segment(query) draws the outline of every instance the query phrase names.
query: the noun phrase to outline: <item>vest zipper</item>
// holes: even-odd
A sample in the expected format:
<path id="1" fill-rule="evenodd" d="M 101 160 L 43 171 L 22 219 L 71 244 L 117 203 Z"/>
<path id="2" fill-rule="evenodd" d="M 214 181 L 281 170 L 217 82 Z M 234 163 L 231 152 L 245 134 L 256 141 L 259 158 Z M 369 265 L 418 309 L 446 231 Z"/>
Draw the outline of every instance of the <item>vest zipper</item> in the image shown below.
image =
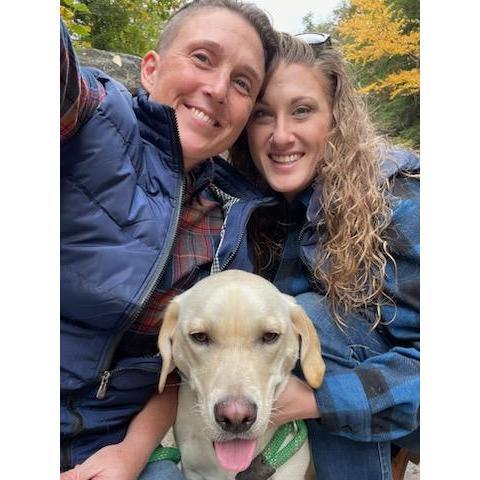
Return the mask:
<path id="1" fill-rule="evenodd" d="M 111 375 L 111 371 L 107 370 L 105 370 L 102 375 L 101 378 L 100 385 L 98 389 L 96 394 L 96 398 L 101 400 L 105 398 L 108 385 L 108 382 Z"/>
<path id="2" fill-rule="evenodd" d="M 60 450 L 60 466 L 63 471 L 74 467 L 71 464 L 71 441 L 66 441 L 61 443 Z M 67 401 L 66 407 L 73 417 L 73 428 L 72 437 L 79 433 L 82 429 L 83 425 L 82 419 L 79 413 L 77 413 L 73 405 L 74 398 L 69 398 Z"/>
<path id="3" fill-rule="evenodd" d="M 257 208 L 261 207 L 273 206 L 278 202 L 274 199 L 263 202 L 261 202 L 250 210 L 242 226 L 241 232 L 238 238 L 238 240 L 235 246 L 232 250 L 227 258 L 224 262 L 220 267 L 220 271 L 225 270 L 229 264 L 233 259 L 237 253 L 242 241 L 244 236 L 246 233 L 246 228 L 249 221 L 253 213 Z M 230 213 L 230 209 L 225 218 L 226 220 Z"/>
<path id="4" fill-rule="evenodd" d="M 112 371 L 107 368 L 111 363 L 114 353 L 124 334 L 136 320 L 140 315 L 144 308 L 147 304 L 164 272 L 167 262 L 168 256 L 167 254 L 165 260 L 157 272 L 153 277 L 155 279 L 146 289 L 139 307 L 132 315 L 128 323 L 117 335 L 111 345 L 106 359 L 104 362 L 103 371 L 100 380 L 100 385 L 96 394 L 96 399 L 105 399 L 109 381 Z M 181 208 L 179 208 L 175 220 L 175 226 L 174 233 L 170 240 L 168 250 L 170 252 L 176 238 L 176 232 Z M 184 181 L 182 181 L 182 186 L 180 192 L 180 199 L 183 195 L 183 189 Z"/>
<path id="5" fill-rule="evenodd" d="M 132 366 L 128 367 L 123 367 L 117 368 L 113 370 L 105 370 L 101 376 L 100 385 L 98 389 L 96 394 L 96 398 L 102 400 L 105 398 L 107 390 L 111 377 L 119 373 L 124 372 L 130 370 L 140 370 L 144 372 L 157 372 L 157 369 L 153 368 L 141 368 L 138 366 Z"/>
<path id="6" fill-rule="evenodd" d="M 173 245 L 177 236 L 177 231 L 180 215 L 182 208 L 182 202 L 185 186 L 184 170 L 182 167 L 182 178 L 177 197 L 178 201 L 173 226 L 169 231 L 169 235 L 165 242 L 167 254 L 164 255 L 161 263 L 156 268 L 155 273 L 144 291 L 136 309 L 131 315 L 128 322 L 118 333 L 112 341 L 102 365 L 101 372 L 100 385 L 97 391 L 96 398 L 101 399 L 105 398 L 111 372 L 108 368 L 113 360 L 114 353 L 124 334 L 138 318 L 147 304 L 164 272 Z M 183 168 L 183 153 L 181 147 L 177 120 L 173 108 L 168 108 L 167 111 L 174 127 L 174 137 L 176 141 L 174 147 L 174 153 L 181 161 Z"/>
<path id="7" fill-rule="evenodd" d="M 306 266 L 312 277 L 313 279 L 313 271 L 311 267 L 306 261 L 305 256 L 302 251 L 301 247 L 302 243 L 301 245 L 302 238 L 307 228 L 308 224 L 305 224 L 301 229 L 298 237 L 299 255 L 301 259 L 303 264 Z"/>
<path id="8" fill-rule="evenodd" d="M 70 466 L 71 462 L 70 447 L 71 442 L 69 440 L 68 442 L 64 442 L 60 447 L 60 468 L 61 472 L 63 472 L 71 468 Z"/>
<path id="9" fill-rule="evenodd" d="M 175 240 L 180 215 L 185 181 L 182 167 L 182 179 L 177 193 L 178 203 L 178 207 L 175 213 L 173 233 L 171 229 L 165 243 L 168 246 L 167 253 L 163 258 L 161 263 L 156 267 L 156 271 L 148 285 L 145 289 L 138 306 L 132 313 L 129 320 L 113 339 L 105 355 L 100 369 L 102 372 L 100 380 L 100 385 L 95 396 L 99 399 L 105 398 L 110 377 L 112 373 L 108 368 L 112 361 L 116 349 L 123 335 L 138 317 L 153 293 L 154 290 L 165 269 L 172 246 Z M 175 114 L 173 109 L 169 107 L 168 112 L 174 128 L 174 133 L 175 144 L 173 145 L 174 155 L 180 159 L 183 166 L 183 155 L 179 138 L 178 126 Z M 66 407 L 71 413 L 74 418 L 73 436 L 77 435 L 82 429 L 83 422 L 81 417 L 74 409 L 73 403 L 79 392 L 70 397 L 67 403 Z M 71 464 L 71 440 L 62 442 L 60 452 L 62 469 L 74 468 Z M 81 391 L 87 388 L 92 388 L 90 383 L 79 390 Z"/>
<path id="10" fill-rule="evenodd" d="M 315 276 L 314 272 L 311 266 L 308 262 L 302 250 L 302 243 L 301 245 L 302 238 L 305 232 L 310 225 L 310 223 L 306 223 L 302 228 L 299 234 L 298 240 L 299 244 L 299 255 L 301 260 L 303 264 L 306 268 L 309 274 L 310 280 L 311 285 L 317 293 L 325 293 L 325 290 L 318 280 Z"/>

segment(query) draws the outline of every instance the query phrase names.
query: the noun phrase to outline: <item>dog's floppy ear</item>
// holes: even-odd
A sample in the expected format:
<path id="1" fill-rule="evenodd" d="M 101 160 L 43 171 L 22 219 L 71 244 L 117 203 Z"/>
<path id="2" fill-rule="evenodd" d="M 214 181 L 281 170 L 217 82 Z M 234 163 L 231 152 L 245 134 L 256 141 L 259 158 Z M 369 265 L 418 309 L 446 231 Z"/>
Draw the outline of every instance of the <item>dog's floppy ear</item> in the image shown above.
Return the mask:
<path id="1" fill-rule="evenodd" d="M 320 343 L 315 329 L 310 319 L 302 308 L 296 303 L 292 297 L 284 295 L 289 303 L 290 310 L 290 314 L 294 330 L 301 337 L 300 357 L 300 361 L 303 373 L 309 385 L 313 388 L 318 388 L 321 384 L 323 380 L 325 369 L 325 365 L 321 353 Z"/>
<path id="2" fill-rule="evenodd" d="M 174 366 L 172 360 L 172 345 L 173 335 L 177 324 L 179 309 L 179 303 L 173 299 L 168 306 L 165 312 L 163 321 L 158 338 L 158 346 L 162 359 L 161 373 L 159 383 L 159 393 L 163 392 L 168 374 L 172 372 L 175 367 Z"/>

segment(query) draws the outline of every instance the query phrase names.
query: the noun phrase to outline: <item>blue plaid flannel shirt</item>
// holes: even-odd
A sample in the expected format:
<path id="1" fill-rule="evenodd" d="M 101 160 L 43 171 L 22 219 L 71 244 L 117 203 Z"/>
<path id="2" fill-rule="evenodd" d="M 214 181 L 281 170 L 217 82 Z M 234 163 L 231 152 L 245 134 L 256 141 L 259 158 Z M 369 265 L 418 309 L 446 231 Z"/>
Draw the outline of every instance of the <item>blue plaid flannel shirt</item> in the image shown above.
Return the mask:
<path id="1" fill-rule="evenodd" d="M 420 360 L 419 270 L 419 179 L 396 174 L 395 170 L 401 169 L 412 172 L 419 172 L 419 159 L 408 152 L 395 151 L 397 166 L 385 165 L 386 174 L 394 179 L 392 192 L 393 198 L 393 214 L 389 232 L 390 249 L 397 266 L 390 262 L 387 267 L 386 278 L 386 293 L 395 301 L 395 306 L 383 306 L 381 336 L 385 335 L 392 347 L 385 353 L 369 358 L 354 368 L 340 373 L 327 371 L 323 384 L 315 393 L 322 424 L 328 431 L 359 441 L 390 441 L 404 436 L 419 428 L 420 390 L 419 380 Z M 287 239 L 282 261 L 274 282 L 283 292 L 295 295 L 312 289 L 306 284 L 309 276 L 308 270 L 298 259 L 298 229 L 297 225 L 297 245 Z M 308 264 L 312 265 L 315 245 L 319 237 L 312 231 L 300 247 Z M 311 200 L 307 212 L 307 218 L 311 219 L 318 207 Z M 304 205 L 303 220 L 310 192 L 308 196 L 300 199 Z"/>

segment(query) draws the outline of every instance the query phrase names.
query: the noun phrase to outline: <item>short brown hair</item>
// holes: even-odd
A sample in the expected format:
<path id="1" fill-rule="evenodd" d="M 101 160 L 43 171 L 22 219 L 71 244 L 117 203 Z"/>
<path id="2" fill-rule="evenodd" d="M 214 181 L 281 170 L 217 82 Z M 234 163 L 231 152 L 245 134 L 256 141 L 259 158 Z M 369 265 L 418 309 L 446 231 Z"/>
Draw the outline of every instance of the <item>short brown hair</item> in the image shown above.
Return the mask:
<path id="1" fill-rule="evenodd" d="M 276 53 L 277 49 L 277 37 L 269 19 L 266 13 L 255 5 L 251 3 L 233 0 L 195 0 L 186 4 L 176 11 L 170 18 L 165 27 L 157 44 L 156 50 L 159 52 L 166 50 L 176 36 L 180 27 L 191 14 L 205 8 L 216 9 L 226 9 L 237 14 L 246 20 L 257 32 L 263 46 L 265 59 L 265 71 L 269 68 L 270 64 Z"/>

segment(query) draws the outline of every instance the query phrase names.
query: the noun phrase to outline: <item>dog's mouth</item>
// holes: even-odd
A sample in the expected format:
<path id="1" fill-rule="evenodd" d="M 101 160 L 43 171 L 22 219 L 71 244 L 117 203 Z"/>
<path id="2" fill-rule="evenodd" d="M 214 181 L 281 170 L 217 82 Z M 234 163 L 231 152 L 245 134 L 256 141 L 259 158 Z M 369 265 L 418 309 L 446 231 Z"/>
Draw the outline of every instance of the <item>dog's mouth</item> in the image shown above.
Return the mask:
<path id="1" fill-rule="evenodd" d="M 229 441 L 221 442 L 213 441 L 217 462 L 223 469 L 234 472 L 240 472 L 246 470 L 250 465 L 254 457 L 257 445 L 257 439 L 243 439 L 237 438 Z"/>

